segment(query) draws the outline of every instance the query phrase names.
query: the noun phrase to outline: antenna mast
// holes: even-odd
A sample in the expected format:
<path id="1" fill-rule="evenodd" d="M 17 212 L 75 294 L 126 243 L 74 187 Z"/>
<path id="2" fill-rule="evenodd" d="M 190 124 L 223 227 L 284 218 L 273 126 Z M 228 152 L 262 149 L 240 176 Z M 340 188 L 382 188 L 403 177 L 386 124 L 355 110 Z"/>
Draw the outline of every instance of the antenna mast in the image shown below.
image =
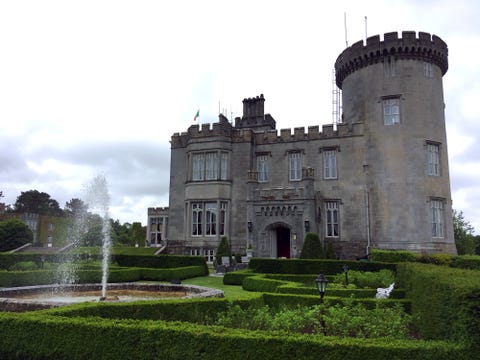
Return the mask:
<path id="1" fill-rule="evenodd" d="M 345 11 L 344 14 L 344 26 L 345 38 L 345 42 L 347 48 L 348 46 L 347 29 L 347 15 Z"/>

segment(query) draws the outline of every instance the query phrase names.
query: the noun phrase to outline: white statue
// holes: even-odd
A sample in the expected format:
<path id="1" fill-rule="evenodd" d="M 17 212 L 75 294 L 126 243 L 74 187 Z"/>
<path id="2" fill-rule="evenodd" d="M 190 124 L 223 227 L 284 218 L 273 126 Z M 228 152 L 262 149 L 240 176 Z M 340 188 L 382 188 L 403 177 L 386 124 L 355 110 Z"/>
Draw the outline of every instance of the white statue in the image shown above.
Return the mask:
<path id="1" fill-rule="evenodd" d="M 389 298 L 390 294 L 393 290 L 395 283 L 393 283 L 387 288 L 377 288 L 377 293 L 375 297 L 378 299 L 385 299 Z"/>

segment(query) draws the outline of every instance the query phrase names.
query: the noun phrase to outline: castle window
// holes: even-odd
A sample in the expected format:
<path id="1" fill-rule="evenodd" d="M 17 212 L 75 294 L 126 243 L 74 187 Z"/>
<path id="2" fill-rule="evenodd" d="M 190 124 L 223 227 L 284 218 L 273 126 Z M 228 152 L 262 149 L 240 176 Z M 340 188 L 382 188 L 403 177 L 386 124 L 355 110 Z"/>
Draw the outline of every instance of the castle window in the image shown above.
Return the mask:
<path id="1" fill-rule="evenodd" d="M 424 62 L 423 64 L 424 76 L 427 78 L 433 78 L 433 69 L 432 64 L 428 62 Z"/>
<path id="2" fill-rule="evenodd" d="M 218 153 L 214 152 L 209 152 L 211 153 L 206 153 L 206 158 L 205 179 L 207 180 L 216 180 L 218 177 Z"/>
<path id="3" fill-rule="evenodd" d="M 400 122 L 400 99 L 398 98 L 385 98 L 387 99 L 383 99 L 383 113 L 384 125 L 390 125 L 399 124 Z"/>
<path id="4" fill-rule="evenodd" d="M 203 180 L 204 178 L 204 165 L 205 159 L 204 154 L 194 154 L 192 158 L 193 166 L 193 177 L 192 175 L 193 180 L 198 181 Z"/>
<path id="5" fill-rule="evenodd" d="M 216 235 L 217 215 L 217 205 L 216 201 L 211 203 L 205 203 L 206 223 L 205 221 L 206 226 L 205 235 Z"/>
<path id="6" fill-rule="evenodd" d="M 325 201 L 325 213 L 326 237 L 339 237 L 339 201 Z"/>
<path id="7" fill-rule="evenodd" d="M 335 150 L 325 150 L 327 151 L 323 151 L 323 169 L 324 179 L 336 179 L 337 177 L 337 151 Z"/>
<path id="8" fill-rule="evenodd" d="M 444 237 L 444 204 L 443 200 L 439 199 L 432 199 L 430 203 L 431 205 L 431 221 L 432 233 L 432 237 Z"/>
<path id="9" fill-rule="evenodd" d="M 192 206 L 192 235 L 199 236 L 203 234 L 202 220 L 203 216 L 203 204 L 201 203 L 193 203 Z"/>
<path id="10" fill-rule="evenodd" d="M 215 258 L 215 250 L 211 249 L 204 249 L 204 256 L 206 261 L 209 262 L 213 262 Z"/>
<path id="11" fill-rule="evenodd" d="M 220 235 L 225 235 L 226 222 L 227 208 L 227 203 L 225 202 L 221 202 L 220 205 L 220 220 L 219 225 Z"/>
<path id="12" fill-rule="evenodd" d="M 199 153 L 194 153 L 191 158 L 192 164 L 192 181 L 215 180 L 227 180 L 228 168 L 228 152 L 210 151 L 211 152 Z"/>
<path id="13" fill-rule="evenodd" d="M 439 148 L 439 144 L 433 143 L 427 143 L 426 147 L 427 151 L 427 174 L 431 176 L 440 176 L 440 169 Z"/>
<path id="14" fill-rule="evenodd" d="M 220 179 L 223 180 L 227 180 L 227 171 L 228 157 L 228 153 L 224 152 L 221 153 L 220 170 Z"/>
<path id="15" fill-rule="evenodd" d="M 268 177 L 268 156 L 266 155 L 260 155 L 262 156 L 257 156 L 257 163 L 258 181 L 261 182 L 268 182 L 269 178 Z"/>
<path id="16" fill-rule="evenodd" d="M 387 56 L 384 61 L 384 77 L 388 77 L 387 78 L 396 76 L 396 62 L 394 58 L 390 56 Z"/>
<path id="17" fill-rule="evenodd" d="M 302 168 L 301 153 L 299 152 L 292 152 L 290 153 L 289 154 L 289 180 L 292 181 L 297 181 L 301 180 L 302 173 L 301 168 Z"/>

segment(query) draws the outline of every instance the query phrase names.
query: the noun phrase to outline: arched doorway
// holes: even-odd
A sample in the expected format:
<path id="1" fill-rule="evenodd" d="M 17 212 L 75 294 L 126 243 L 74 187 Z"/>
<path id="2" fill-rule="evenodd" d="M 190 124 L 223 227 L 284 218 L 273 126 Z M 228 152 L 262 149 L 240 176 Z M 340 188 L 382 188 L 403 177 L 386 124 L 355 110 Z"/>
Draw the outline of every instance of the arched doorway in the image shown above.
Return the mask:
<path id="1" fill-rule="evenodd" d="M 286 258 L 290 258 L 291 255 L 290 250 L 290 229 L 286 227 L 282 226 L 278 226 L 274 230 L 276 234 L 276 239 L 277 257 L 279 258 L 283 257 Z"/>

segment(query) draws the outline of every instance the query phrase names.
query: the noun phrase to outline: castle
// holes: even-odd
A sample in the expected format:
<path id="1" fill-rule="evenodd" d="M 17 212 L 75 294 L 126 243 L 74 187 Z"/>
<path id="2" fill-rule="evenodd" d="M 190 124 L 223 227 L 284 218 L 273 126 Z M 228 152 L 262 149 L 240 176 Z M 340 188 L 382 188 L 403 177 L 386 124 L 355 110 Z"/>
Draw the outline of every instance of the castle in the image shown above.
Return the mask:
<path id="1" fill-rule="evenodd" d="M 221 114 L 217 123 L 190 126 L 186 132 L 174 134 L 171 139 L 170 199 L 168 209 L 161 209 L 164 238 L 159 241 L 171 253 L 202 255 L 211 261 L 222 236 L 227 236 L 234 253 L 243 254 L 250 248 L 257 257 L 299 257 L 306 233 L 316 232 L 324 245 L 333 248 L 338 259 L 353 259 L 367 256 L 372 248 L 409 250 L 420 253 L 456 253 L 453 233 L 442 80 L 448 68 L 448 49 L 446 43 L 434 35 L 404 31 L 400 37 L 396 32 L 385 34 L 383 40 L 377 35 L 356 43 L 344 50 L 335 62 L 336 84 L 342 90 L 343 120 L 337 125 L 311 126 L 277 131 L 275 119 L 264 111 L 264 95 L 243 100 L 243 116 L 236 118 L 234 126 Z"/>

